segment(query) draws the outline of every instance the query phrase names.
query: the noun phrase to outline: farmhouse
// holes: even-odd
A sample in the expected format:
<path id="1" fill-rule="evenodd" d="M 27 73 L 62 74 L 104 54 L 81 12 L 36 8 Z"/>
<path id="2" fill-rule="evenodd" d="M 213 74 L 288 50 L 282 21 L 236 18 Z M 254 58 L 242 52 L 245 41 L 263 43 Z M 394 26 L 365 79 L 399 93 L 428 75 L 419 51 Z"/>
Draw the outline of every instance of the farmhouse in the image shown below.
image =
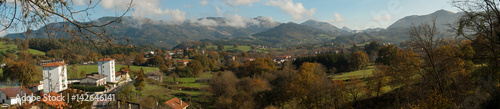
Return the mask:
<path id="1" fill-rule="evenodd" d="M 22 103 L 20 99 L 16 98 L 19 94 L 19 96 L 24 95 L 28 96 L 29 95 L 33 94 L 30 90 L 24 87 L 23 88 L 19 87 L 12 87 L 8 88 L 1 88 L 0 91 L 0 104 L 6 104 L 11 105 L 20 104 Z M 29 101 L 29 103 L 33 102 L 34 101 Z"/>
<path id="2" fill-rule="evenodd" d="M 43 85 L 44 87 L 43 92 L 46 93 L 52 92 L 52 91 L 57 93 L 61 91 L 65 90 L 68 88 L 67 83 L 68 85 L 67 76 L 67 68 L 66 70 L 67 64 L 63 63 L 53 62 L 54 63 L 50 63 L 43 66 Z"/>
<path id="3" fill-rule="evenodd" d="M 64 63 L 66 62 L 62 59 L 54 59 L 50 60 L 41 60 L 39 64 L 40 64 L 40 66 L 46 65 L 47 64 L 56 62 L 59 63 Z"/>
<path id="4" fill-rule="evenodd" d="M 130 80 L 129 71 L 124 69 L 121 69 L 121 70 L 115 73 L 116 79 L 116 81 L 126 81 Z"/>
<path id="5" fill-rule="evenodd" d="M 167 106 L 168 104 L 167 109 L 186 109 L 189 105 L 186 103 L 185 103 L 181 100 L 176 97 L 172 99 L 165 102 L 165 103 Z"/>
<path id="6" fill-rule="evenodd" d="M 163 73 L 161 73 L 157 71 L 158 72 L 149 72 L 147 76 L 147 78 L 150 78 L 155 80 L 161 82 L 163 81 L 162 76 L 163 78 Z"/>
<path id="7" fill-rule="evenodd" d="M 251 62 L 249 61 L 254 61 L 256 59 L 254 58 L 244 58 L 242 61 L 242 63 Z"/>
<path id="8" fill-rule="evenodd" d="M 188 66 L 187 65 L 189 62 L 189 60 L 181 60 L 177 62 L 182 63 L 184 64 L 184 66 Z"/>
<path id="9" fill-rule="evenodd" d="M 103 74 L 107 76 L 106 79 L 107 82 L 114 82 L 112 83 L 116 82 L 115 75 L 115 59 L 109 58 L 103 58 L 105 59 L 100 59 L 98 62 L 98 72 L 99 74 Z"/>
<path id="10" fill-rule="evenodd" d="M 106 75 L 102 74 L 94 73 L 90 74 L 86 74 L 88 75 L 80 81 L 80 84 L 87 85 L 93 85 L 98 86 L 107 84 L 106 83 Z"/>

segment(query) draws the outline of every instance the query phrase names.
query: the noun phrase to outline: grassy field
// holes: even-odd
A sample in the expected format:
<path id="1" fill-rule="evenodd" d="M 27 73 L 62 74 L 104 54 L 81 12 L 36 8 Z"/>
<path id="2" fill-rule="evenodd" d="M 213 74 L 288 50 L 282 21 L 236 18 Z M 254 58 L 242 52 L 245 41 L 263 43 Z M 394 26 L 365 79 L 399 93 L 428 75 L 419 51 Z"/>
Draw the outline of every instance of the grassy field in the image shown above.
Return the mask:
<path id="1" fill-rule="evenodd" d="M 239 49 L 240 50 L 246 52 L 251 50 L 251 46 L 239 46 L 236 48 L 235 48 L 232 46 L 224 46 L 224 51 L 229 50 Z M 207 48 L 212 48 L 212 47 L 216 49 L 217 49 L 217 46 L 207 46 Z"/>
<path id="2" fill-rule="evenodd" d="M 73 67 L 72 65 L 68 65 L 67 71 L 68 73 L 68 78 L 74 79 L 72 78 L 78 78 L 81 71 L 85 71 L 88 74 L 96 72 L 98 72 L 98 68 L 97 65 L 77 65 L 78 71 L 76 74 L 72 68 Z M 130 69 L 133 71 L 139 71 L 142 67 L 144 71 L 144 73 L 146 73 L 156 71 L 160 70 L 159 69 L 155 67 L 137 66 L 130 66 Z M 115 71 L 119 71 L 120 68 L 127 65 L 116 65 L 115 67 Z"/>
<path id="3" fill-rule="evenodd" d="M 6 52 L 8 50 L 15 50 L 16 52 L 18 51 L 17 46 L 18 45 L 13 44 L 9 44 L 5 42 L 0 42 L 0 52 Z M 40 51 L 32 49 L 27 50 L 32 54 L 46 55 L 45 54 L 45 52 Z"/>
<path id="4" fill-rule="evenodd" d="M 71 70 L 72 65 L 68 65 L 67 67 L 68 79 L 78 79 L 80 78 L 79 75 L 81 71 L 85 70 L 87 74 L 93 73 L 94 72 L 98 72 L 97 67 L 97 65 L 77 65 L 78 69 L 78 72 L 75 74 L 73 70 L 72 68 Z M 130 66 L 132 71 L 139 71 L 142 67 L 145 73 L 150 72 L 156 71 L 159 70 L 158 68 L 154 67 L 136 66 Z M 42 72 L 43 70 L 41 66 L 38 66 L 36 67 L 39 73 L 40 74 L 33 79 L 37 82 L 40 81 L 41 81 L 41 77 L 43 76 Z M 127 65 L 116 65 L 115 68 L 116 71 L 119 71 L 120 68 Z M 3 74 L 3 71 L 4 70 L 0 69 L 0 78 Z"/>
<path id="5" fill-rule="evenodd" d="M 337 75 L 333 75 L 332 78 L 334 80 L 346 80 L 350 78 L 350 76 L 357 76 L 361 78 L 368 77 L 372 75 L 372 72 L 374 68 L 374 66 L 368 66 L 366 69 L 360 70 L 349 72 L 344 73 Z"/>

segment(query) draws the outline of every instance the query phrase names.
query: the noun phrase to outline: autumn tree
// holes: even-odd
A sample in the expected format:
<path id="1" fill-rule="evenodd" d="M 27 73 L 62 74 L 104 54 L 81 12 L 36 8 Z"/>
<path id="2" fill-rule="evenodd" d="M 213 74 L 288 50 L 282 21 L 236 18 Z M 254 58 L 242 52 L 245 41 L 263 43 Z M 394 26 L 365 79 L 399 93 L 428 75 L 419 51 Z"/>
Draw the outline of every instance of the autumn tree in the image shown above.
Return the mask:
<path id="1" fill-rule="evenodd" d="M 237 76 L 244 77 L 245 77 L 257 75 L 262 75 L 266 73 L 269 73 L 275 71 L 276 68 L 273 61 L 269 58 L 258 58 L 253 61 L 248 62 L 243 65 L 243 69 L 239 75 Z"/>
<path id="2" fill-rule="evenodd" d="M 34 65 L 31 63 L 26 62 L 22 61 L 17 62 L 12 60 L 8 59 L 3 69 L 3 78 L 5 78 L 4 81 L 9 80 L 18 80 L 21 84 L 25 86 L 30 86 L 34 81 L 35 83 L 34 79 L 35 77 L 40 76 L 40 74 Z"/>
<path id="3" fill-rule="evenodd" d="M 306 102 L 308 99 L 308 95 L 311 93 L 317 93 L 315 92 L 311 92 L 310 88 L 311 88 L 312 85 L 320 79 L 320 77 L 319 76 L 314 74 L 316 66 L 321 66 L 320 64 L 316 63 L 311 63 L 305 62 L 307 63 L 303 63 L 301 67 L 299 69 L 299 73 L 293 78 L 291 80 L 288 86 L 286 87 L 287 89 L 288 94 L 294 98 L 298 99 L 299 104 L 302 102 Z"/>
<path id="4" fill-rule="evenodd" d="M 239 55 L 242 57 L 248 57 L 248 53 L 244 52 L 243 52 Z"/>
<path id="5" fill-rule="evenodd" d="M 350 77 L 350 82 L 346 89 L 347 89 L 347 93 L 351 95 L 352 101 L 354 102 L 354 106 L 357 105 L 358 101 L 363 98 L 363 93 L 367 92 L 366 91 L 366 87 L 362 84 L 363 82 L 359 77 L 355 76 L 350 76 L 349 79 Z"/>
<path id="6" fill-rule="evenodd" d="M 134 60 L 134 64 L 137 65 L 142 65 L 147 61 L 144 59 L 144 55 L 141 53 L 137 53 L 135 56 Z"/>
<path id="7" fill-rule="evenodd" d="M 454 83 L 452 77 L 454 75 L 457 73 L 464 72 L 463 67 L 465 64 L 458 56 L 459 50 L 456 46 L 446 45 L 442 45 L 439 43 L 443 42 L 443 38 L 439 37 L 441 33 L 436 29 L 435 19 L 431 24 L 425 23 L 418 26 L 414 26 L 411 28 L 409 33 L 415 47 L 421 48 L 423 54 L 424 63 L 422 67 L 424 74 L 422 75 L 426 82 L 428 82 L 433 85 L 437 85 L 434 87 L 442 94 L 450 94 L 449 91 L 451 91 L 449 86 Z"/>
<path id="8" fill-rule="evenodd" d="M 86 70 L 82 70 L 80 73 L 80 78 L 85 78 L 87 73 L 84 71 Z"/>
<path id="9" fill-rule="evenodd" d="M 408 50 L 409 51 L 401 50 L 397 50 L 396 53 L 391 55 L 393 59 L 394 60 L 390 60 L 390 69 L 383 68 L 379 70 L 385 71 L 384 75 L 391 76 L 391 80 L 392 82 L 388 84 L 392 86 L 397 87 L 401 85 L 407 85 L 412 83 L 414 79 L 413 77 L 416 75 L 422 75 L 421 70 L 421 61 L 420 56 L 412 51 Z"/>
<path id="10" fill-rule="evenodd" d="M 98 60 L 103 58 L 104 57 L 100 54 L 96 53 L 89 53 L 87 57 L 87 60 L 90 61 L 97 62 Z"/>
<path id="11" fill-rule="evenodd" d="M 72 72 L 75 77 L 74 77 L 75 79 L 78 74 L 78 66 L 75 64 L 73 64 L 70 68 L 74 71 Z"/>
<path id="12" fill-rule="evenodd" d="M 192 69 L 193 69 L 193 77 L 196 77 L 203 73 L 203 70 L 204 68 L 200 61 L 196 60 L 191 60 L 188 64 L 187 66 Z"/>
<path id="13" fill-rule="evenodd" d="M 217 60 L 221 58 L 220 57 L 219 53 L 218 53 L 214 51 L 210 51 L 209 50 L 208 55 L 207 57 L 213 60 Z"/>
<path id="14" fill-rule="evenodd" d="M 388 45 L 382 46 L 378 51 L 378 58 L 376 59 L 376 63 L 380 63 L 384 65 L 390 65 L 390 61 L 393 60 L 395 60 L 394 54 L 398 51 L 397 50 L 394 45 L 390 44 Z"/>
<path id="15" fill-rule="evenodd" d="M 169 72 L 169 68 L 164 64 L 161 64 L 159 67 L 159 68 L 161 72 L 165 73 Z"/>
<path id="16" fill-rule="evenodd" d="M 380 98 L 378 97 L 385 91 L 384 87 L 390 82 L 390 78 L 386 75 L 391 72 L 391 68 L 389 66 L 381 65 L 377 65 L 374 70 L 371 77 L 370 76 L 368 80 L 366 83 L 367 88 L 373 95 L 373 91 L 374 93 L 376 98 Z"/>
<path id="17" fill-rule="evenodd" d="M 193 58 L 193 60 L 196 60 L 200 62 L 203 67 L 202 67 L 204 71 L 207 71 L 213 68 L 214 67 L 213 63 L 214 65 L 213 61 L 208 58 L 206 57 L 208 56 L 200 55 L 195 55 Z"/>
<path id="18" fill-rule="evenodd" d="M 351 58 L 351 63 L 350 67 L 351 66 L 353 70 L 357 70 L 366 68 L 368 65 L 369 60 L 368 59 L 368 55 L 365 53 L 361 51 L 356 51 L 358 52 L 355 52 L 351 55 L 350 60 Z"/>
<path id="19" fill-rule="evenodd" d="M 137 91 L 138 90 L 140 92 L 144 89 L 145 85 L 145 78 L 143 69 L 141 67 L 140 71 L 136 72 L 137 73 L 136 76 L 137 74 L 136 83 L 135 81 L 134 85 Z"/>
<path id="20" fill-rule="evenodd" d="M 220 44 L 219 44 L 217 48 L 217 49 L 221 51 L 222 50 L 224 50 L 224 45 Z"/>
<path id="21" fill-rule="evenodd" d="M 149 62 L 147 63 L 155 66 L 159 66 L 165 63 L 164 60 L 164 58 L 162 56 L 158 55 L 157 55 L 152 58 L 148 59 Z"/>
<path id="22" fill-rule="evenodd" d="M 161 56 L 165 56 L 164 51 L 163 53 L 161 49 L 159 49 L 155 52 L 157 52 L 157 55 Z"/>
<path id="23" fill-rule="evenodd" d="M 232 100 L 232 96 L 233 96 L 237 93 L 236 86 L 239 80 L 232 72 L 228 71 L 223 71 L 225 72 L 215 73 L 210 82 L 209 89 L 209 90 L 213 95 L 216 99 L 215 107 L 220 108 L 230 108 L 231 106 Z"/>

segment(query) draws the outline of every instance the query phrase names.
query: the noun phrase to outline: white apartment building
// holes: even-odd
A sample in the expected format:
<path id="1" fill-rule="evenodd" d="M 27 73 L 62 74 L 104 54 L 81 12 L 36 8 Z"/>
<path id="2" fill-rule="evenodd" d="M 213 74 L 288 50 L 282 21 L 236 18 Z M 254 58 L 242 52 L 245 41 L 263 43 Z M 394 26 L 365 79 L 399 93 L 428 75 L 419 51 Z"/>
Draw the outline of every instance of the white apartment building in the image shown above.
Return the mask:
<path id="1" fill-rule="evenodd" d="M 67 73 L 67 64 L 63 63 L 55 62 L 41 66 L 43 67 L 43 84 L 44 88 L 43 89 L 43 93 L 46 94 L 50 92 L 55 92 L 57 93 L 61 91 L 65 90 L 68 88 Z"/>
<path id="2" fill-rule="evenodd" d="M 108 58 L 103 58 L 105 59 L 100 59 L 98 62 L 98 72 L 99 74 L 103 74 L 107 76 L 106 78 L 106 82 L 110 82 L 114 83 L 116 82 L 115 77 L 116 79 L 115 74 L 115 62 L 114 60 L 116 59 Z"/>

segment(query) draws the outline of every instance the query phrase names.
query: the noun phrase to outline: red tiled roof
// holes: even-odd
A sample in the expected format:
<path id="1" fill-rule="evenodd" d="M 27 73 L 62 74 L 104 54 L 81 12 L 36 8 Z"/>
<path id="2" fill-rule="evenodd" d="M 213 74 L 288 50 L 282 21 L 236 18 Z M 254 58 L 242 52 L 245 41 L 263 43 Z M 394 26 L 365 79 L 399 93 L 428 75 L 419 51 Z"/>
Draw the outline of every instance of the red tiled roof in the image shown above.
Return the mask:
<path id="1" fill-rule="evenodd" d="M 114 60 L 116 59 L 108 58 L 104 58 L 97 61 L 109 61 Z"/>
<path id="2" fill-rule="evenodd" d="M 37 85 L 32 85 L 31 87 L 42 85 L 43 84 L 35 84 Z"/>
<path id="3" fill-rule="evenodd" d="M 52 63 L 51 63 L 41 66 L 44 67 L 52 67 L 59 66 L 68 65 L 64 63 L 54 62 Z"/>
<path id="4" fill-rule="evenodd" d="M 121 70 L 117 72 L 115 72 L 115 76 L 120 76 L 121 75 L 128 74 L 128 71 L 126 70 Z"/>
<path id="5" fill-rule="evenodd" d="M 22 94 L 21 91 L 21 87 L 11 87 L 9 88 L 4 88 L 0 89 L 0 91 L 1 91 L 7 95 L 9 97 L 16 97 L 19 93 L 19 95 L 23 94 L 22 95 L 26 94 L 27 95 L 31 95 L 32 93 L 31 91 L 26 88 L 23 87 L 22 90 Z"/>
<path id="6" fill-rule="evenodd" d="M 189 60 L 181 60 L 178 62 L 189 62 Z"/>
<path id="7" fill-rule="evenodd" d="M 61 100 L 61 101 L 51 99 L 43 98 L 42 97 L 41 101 L 49 106 L 53 107 L 57 109 L 63 109 L 63 108 L 68 106 L 69 105 L 65 102 Z M 49 95 L 53 97 L 56 96 L 54 97 L 62 96 L 54 92 L 49 92 L 47 96 Z"/>
<path id="8" fill-rule="evenodd" d="M 184 102 L 182 102 L 181 100 L 176 97 L 172 99 L 165 102 L 165 104 L 166 104 L 171 107 L 175 109 L 183 109 L 183 108 L 188 106 L 188 104 Z M 181 101 L 182 103 L 182 104 L 181 106 Z"/>

